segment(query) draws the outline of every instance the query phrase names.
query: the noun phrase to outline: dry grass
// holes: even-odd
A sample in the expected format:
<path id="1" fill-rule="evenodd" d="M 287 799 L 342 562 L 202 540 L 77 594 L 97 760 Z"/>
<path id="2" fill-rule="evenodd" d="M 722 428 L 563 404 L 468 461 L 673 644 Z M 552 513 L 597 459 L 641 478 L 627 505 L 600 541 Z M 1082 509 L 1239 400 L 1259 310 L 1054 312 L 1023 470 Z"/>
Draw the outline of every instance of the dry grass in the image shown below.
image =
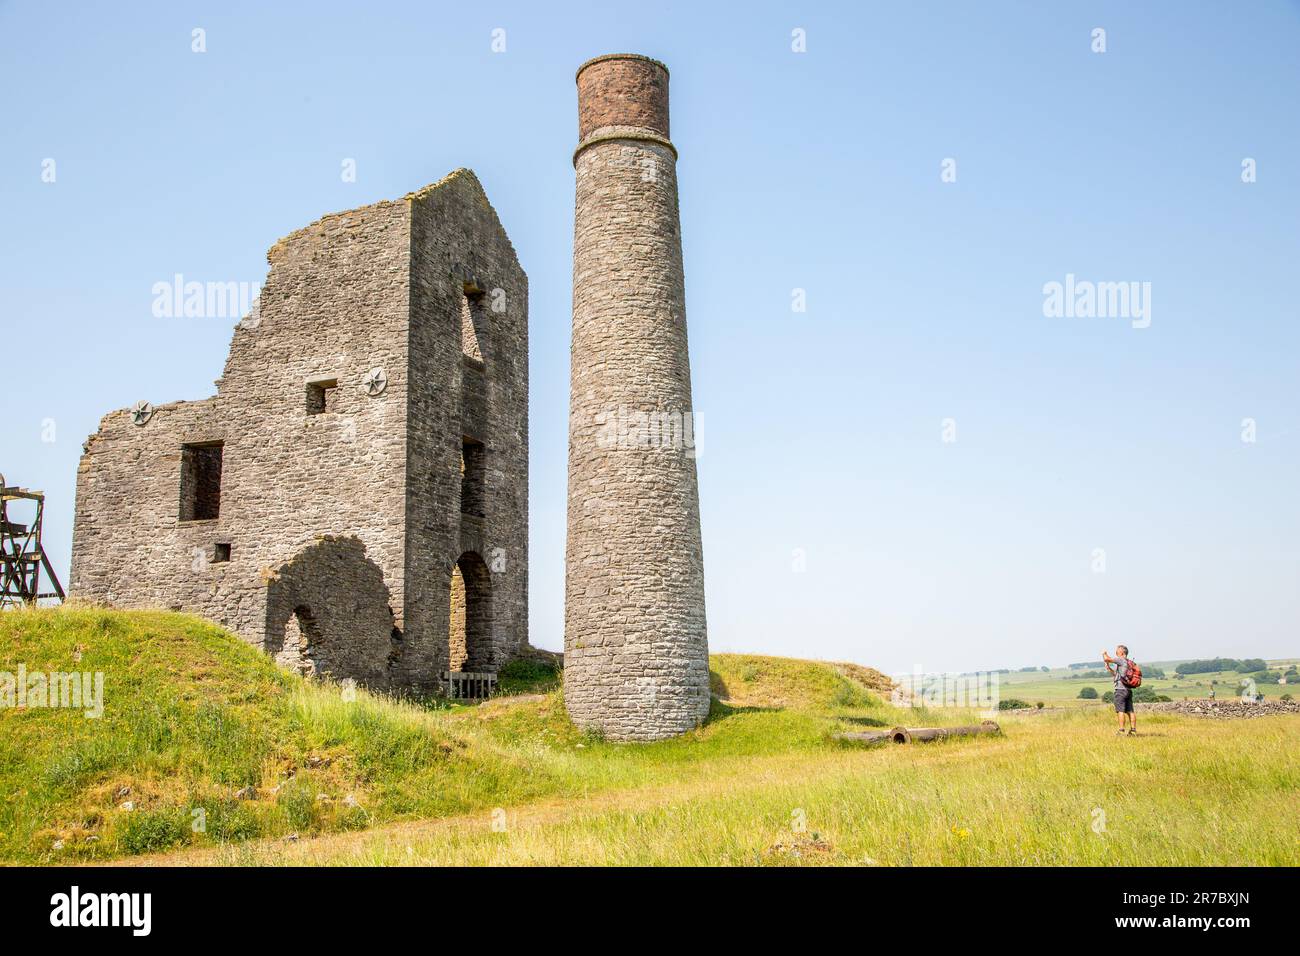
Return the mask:
<path id="1" fill-rule="evenodd" d="M 574 800 L 550 800 L 508 808 L 290 844 L 255 844 L 187 861 L 197 863 L 323 865 L 587 865 L 1297 865 L 1300 852 L 1294 821 L 1300 811 L 1300 774 L 1284 754 L 1295 751 L 1300 718 L 1273 718 L 1249 722 L 1210 722 L 1184 718 L 1148 718 L 1149 732 L 1136 739 L 1115 739 L 1098 715 L 1070 714 L 1007 720 L 1005 737 L 956 740 L 923 746 L 828 750 L 817 754 L 779 754 L 728 764 L 710 775 Z"/>

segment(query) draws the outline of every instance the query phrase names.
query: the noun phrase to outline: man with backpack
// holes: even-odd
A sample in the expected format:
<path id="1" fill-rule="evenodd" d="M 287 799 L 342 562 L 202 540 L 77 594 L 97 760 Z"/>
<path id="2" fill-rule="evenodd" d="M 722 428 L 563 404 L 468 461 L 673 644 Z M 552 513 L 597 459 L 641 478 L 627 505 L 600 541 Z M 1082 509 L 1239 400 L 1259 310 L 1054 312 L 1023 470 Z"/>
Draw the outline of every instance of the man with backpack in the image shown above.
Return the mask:
<path id="1" fill-rule="evenodd" d="M 1114 703 L 1119 722 L 1118 735 L 1124 735 L 1128 724 L 1127 735 L 1136 736 L 1136 722 L 1132 697 L 1133 689 L 1141 684 L 1141 671 L 1137 664 L 1128 657 L 1129 652 L 1127 646 L 1121 644 L 1116 647 L 1115 658 L 1103 649 L 1102 657 L 1107 669 L 1114 675 Z"/>

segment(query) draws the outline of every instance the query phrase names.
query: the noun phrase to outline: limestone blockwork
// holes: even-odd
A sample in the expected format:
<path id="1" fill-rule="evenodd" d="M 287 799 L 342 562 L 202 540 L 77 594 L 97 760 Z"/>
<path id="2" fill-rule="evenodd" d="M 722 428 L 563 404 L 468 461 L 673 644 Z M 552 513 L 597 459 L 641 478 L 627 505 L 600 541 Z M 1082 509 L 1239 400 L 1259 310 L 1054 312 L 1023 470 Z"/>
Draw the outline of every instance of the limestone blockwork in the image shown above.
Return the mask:
<path id="1" fill-rule="evenodd" d="M 281 240 L 267 253 L 271 268 L 255 311 L 238 323 L 214 397 L 160 405 L 139 425 L 127 409 L 107 414 L 86 446 L 79 466 L 70 591 L 79 597 L 125 607 L 171 607 L 199 614 L 231 629 L 295 670 L 387 688 L 433 689 L 454 661 L 488 671 L 531 649 L 527 645 L 528 543 L 528 287 L 513 248 L 474 173 L 464 169 L 403 198 L 327 216 Z M 454 615 L 469 620 L 454 648 Z"/>
<path id="2" fill-rule="evenodd" d="M 676 173 L 677 152 L 668 137 L 668 70 L 662 63 L 637 55 L 610 55 L 587 62 L 578 70 L 579 144 L 573 160 L 576 172 L 565 616 L 565 701 L 574 722 L 620 740 L 651 740 L 682 733 L 706 718 L 710 703 L 702 554 Z"/>

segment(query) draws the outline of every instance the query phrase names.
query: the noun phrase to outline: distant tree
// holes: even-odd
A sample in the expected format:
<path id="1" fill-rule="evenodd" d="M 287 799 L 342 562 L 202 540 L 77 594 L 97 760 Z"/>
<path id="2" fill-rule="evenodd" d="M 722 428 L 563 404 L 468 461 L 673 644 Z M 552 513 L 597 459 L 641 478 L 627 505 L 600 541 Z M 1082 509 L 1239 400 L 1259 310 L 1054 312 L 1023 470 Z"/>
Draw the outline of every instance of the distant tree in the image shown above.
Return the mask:
<path id="1" fill-rule="evenodd" d="M 1102 695 L 1102 700 L 1107 703 L 1113 703 L 1114 698 L 1114 694 L 1113 690 L 1108 690 Z"/>
<path id="2" fill-rule="evenodd" d="M 1284 694 L 1280 697 L 1280 700 L 1285 701 L 1291 701 L 1295 699 L 1292 694 L 1288 692 Z"/>
<path id="3" fill-rule="evenodd" d="M 1095 700 L 1099 696 L 1095 687 L 1087 686 L 1080 689 L 1078 696 L 1079 699 Z"/>
<path id="4" fill-rule="evenodd" d="M 1045 702 L 1041 701 L 1036 701 L 1036 708 L 1040 710 L 1045 708 Z"/>
<path id="5" fill-rule="evenodd" d="M 1025 701 L 1014 698 L 1009 698 L 999 701 L 998 710 L 1004 710 L 1023 709 L 1029 706 Z"/>
<path id="6" fill-rule="evenodd" d="M 1213 659 L 1188 661 L 1178 665 L 1177 671 L 1181 674 L 1208 673 L 1228 671 L 1232 671 L 1245 673 L 1266 670 L 1268 666 L 1265 660 L 1257 658 L 1240 660 L 1225 658 L 1215 658 Z"/>
<path id="7" fill-rule="evenodd" d="M 1182 674 L 1208 673 L 1236 669 L 1225 665 L 1238 663 L 1234 661 L 1230 661 L 1220 658 L 1210 660 L 1196 660 L 1184 662 L 1178 666 L 1177 671 Z"/>
<path id="8" fill-rule="evenodd" d="M 1151 703 L 1171 700 L 1170 698 L 1157 694 L 1155 690 L 1149 685 L 1144 684 L 1140 687 L 1134 689 L 1132 693 L 1132 698 L 1135 703 Z"/>

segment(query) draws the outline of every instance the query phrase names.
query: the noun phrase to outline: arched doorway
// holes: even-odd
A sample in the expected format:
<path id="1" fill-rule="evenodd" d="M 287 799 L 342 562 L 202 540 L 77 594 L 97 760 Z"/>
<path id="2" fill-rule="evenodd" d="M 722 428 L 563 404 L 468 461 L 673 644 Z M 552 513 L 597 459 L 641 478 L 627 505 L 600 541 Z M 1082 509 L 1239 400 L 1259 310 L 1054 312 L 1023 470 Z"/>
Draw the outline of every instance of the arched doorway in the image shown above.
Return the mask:
<path id="1" fill-rule="evenodd" d="M 491 591 L 490 573 L 481 556 L 474 552 L 466 552 L 460 556 L 453 568 L 451 578 L 449 644 L 449 671 L 493 671 L 495 664 L 492 639 Z"/>

